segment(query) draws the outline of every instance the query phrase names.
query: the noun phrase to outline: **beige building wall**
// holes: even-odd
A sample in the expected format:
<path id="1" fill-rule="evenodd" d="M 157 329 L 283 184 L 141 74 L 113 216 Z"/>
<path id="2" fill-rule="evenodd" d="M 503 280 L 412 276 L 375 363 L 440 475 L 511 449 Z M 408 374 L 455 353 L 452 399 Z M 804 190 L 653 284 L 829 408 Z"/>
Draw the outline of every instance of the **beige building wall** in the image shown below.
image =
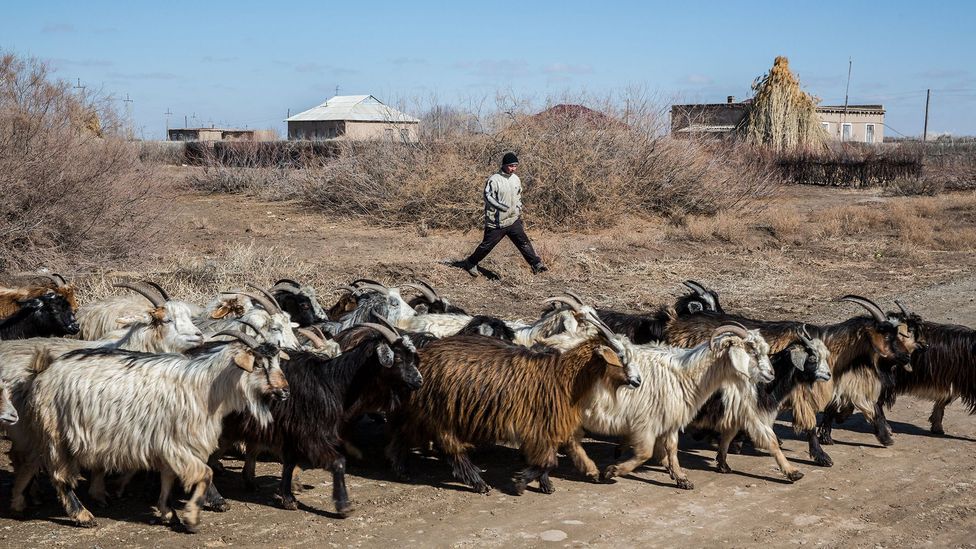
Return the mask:
<path id="1" fill-rule="evenodd" d="M 342 138 L 357 141 L 364 141 L 381 140 L 403 142 L 417 142 L 419 138 L 419 123 L 360 122 L 351 121 L 346 123 L 346 132 Z"/>
<path id="2" fill-rule="evenodd" d="M 884 136 L 884 113 L 873 113 L 869 114 L 852 112 L 845 114 L 841 112 L 818 112 L 822 124 L 832 139 L 842 141 L 882 143 Z M 845 139 L 843 134 L 844 124 L 850 124 L 850 136 Z M 869 126 L 873 126 L 873 139 L 868 140 L 871 133 Z"/>
<path id="3" fill-rule="evenodd" d="M 333 139 L 341 136 L 345 131 L 345 122 L 341 121 L 297 121 L 288 123 L 288 139 L 309 140 L 316 140 Z"/>

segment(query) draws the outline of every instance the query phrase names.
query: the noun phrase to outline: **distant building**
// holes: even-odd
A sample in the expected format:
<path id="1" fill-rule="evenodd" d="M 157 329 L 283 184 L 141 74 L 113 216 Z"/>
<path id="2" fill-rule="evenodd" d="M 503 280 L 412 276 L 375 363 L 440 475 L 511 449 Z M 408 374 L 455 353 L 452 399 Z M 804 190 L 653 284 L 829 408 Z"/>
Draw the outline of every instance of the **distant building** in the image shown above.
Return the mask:
<path id="1" fill-rule="evenodd" d="M 276 139 L 276 135 L 274 130 L 256 130 L 216 128 L 212 127 L 210 128 L 174 128 L 168 130 L 168 139 L 171 141 L 268 141 Z"/>
<path id="2" fill-rule="evenodd" d="M 419 137 L 419 120 L 384 104 L 371 95 L 357 95 L 353 96 L 336 96 L 313 108 L 290 117 L 286 120 L 289 140 L 313 140 L 340 139 L 358 141 L 385 140 L 407 142 L 416 142 Z"/>
<path id="3" fill-rule="evenodd" d="M 671 109 L 671 134 L 677 137 L 708 136 L 719 138 L 727 138 L 733 135 L 734 130 L 743 122 L 751 105 L 751 99 L 738 103 L 730 95 L 726 103 L 673 105 Z M 823 127 L 833 140 L 869 143 L 883 143 L 885 110 L 883 105 L 849 105 L 847 106 L 818 106 L 817 111 Z"/>

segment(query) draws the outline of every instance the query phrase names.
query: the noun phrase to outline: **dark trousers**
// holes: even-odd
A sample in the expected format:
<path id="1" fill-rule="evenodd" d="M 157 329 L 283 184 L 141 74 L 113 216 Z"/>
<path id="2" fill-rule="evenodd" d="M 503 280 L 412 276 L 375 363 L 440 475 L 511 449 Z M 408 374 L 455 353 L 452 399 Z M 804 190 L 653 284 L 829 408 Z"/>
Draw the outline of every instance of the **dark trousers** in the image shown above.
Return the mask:
<path id="1" fill-rule="evenodd" d="M 539 264 L 543 261 L 536 254 L 529 239 L 524 230 L 523 222 L 520 218 L 510 226 L 498 228 L 485 227 L 483 240 L 475 250 L 467 259 L 470 264 L 476 265 L 487 256 L 498 243 L 507 235 L 531 267 Z"/>

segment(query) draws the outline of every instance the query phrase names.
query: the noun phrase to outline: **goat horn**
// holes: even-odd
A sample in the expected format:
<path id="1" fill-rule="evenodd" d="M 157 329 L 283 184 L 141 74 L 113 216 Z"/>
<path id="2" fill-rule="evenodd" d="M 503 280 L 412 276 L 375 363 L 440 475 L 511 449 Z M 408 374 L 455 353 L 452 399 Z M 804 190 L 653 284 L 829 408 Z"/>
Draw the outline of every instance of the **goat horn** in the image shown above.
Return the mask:
<path id="1" fill-rule="evenodd" d="M 228 295 L 241 295 L 247 297 L 264 308 L 269 314 L 274 314 L 274 309 L 272 303 L 270 303 L 264 295 L 246 291 L 222 291 L 221 294 Z"/>
<path id="2" fill-rule="evenodd" d="M 304 328 L 300 328 L 295 331 L 302 334 L 311 341 L 316 348 L 320 349 L 325 346 L 325 341 L 317 334 L 311 330 Z"/>
<path id="3" fill-rule="evenodd" d="M 703 296 L 708 294 L 707 290 L 702 284 L 690 279 L 683 282 L 682 284 L 700 296 Z"/>
<path id="4" fill-rule="evenodd" d="M 337 290 L 341 290 L 351 292 L 349 293 L 354 293 L 357 289 L 356 287 L 349 285 L 343 285 L 335 288 Z"/>
<path id="5" fill-rule="evenodd" d="M 417 277 L 416 282 L 422 285 L 432 292 L 436 297 L 440 301 L 441 297 L 435 289 L 430 283 L 423 279 Z"/>
<path id="6" fill-rule="evenodd" d="M 896 300 L 894 300 L 895 303 L 899 308 L 906 319 L 912 316 L 912 313 L 904 307 L 900 301 Z"/>
<path id="7" fill-rule="evenodd" d="M 598 331 L 615 351 L 619 353 L 623 353 L 624 349 L 621 343 L 617 339 L 615 334 L 597 317 L 592 317 L 588 314 L 586 318 Z"/>
<path id="8" fill-rule="evenodd" d="M 60 287 L 63 285 L 61 280 L 53 275 L 44 273 L 36 276 L 48 280 L 53 283 L 55 288 Z"/>
<path id="9" fill-rule="evenodd" d="M 368 323 L 362 323 L 361 326 L 369 327 L 377 331 L 385 337 L 390 344 L 395 344 L 400 338 L 397 334 L 393 332 L 387 327 L 380 324 L 372 323 L 366 322 Z"/>
<path id="10" fill-rule="evenodd" d="M 578 303 L 574 300 L 565 296 L 555 296 L 543 300 L 543 304 L 555 303 L 559 303 L 567 305 L 575 312 L 580 312 L 580 307 Z"/>
<path id="11" fill-rule="evenodd" d="M 402 287 L 414 289 L 421 293 L 428 302 L 429 303 L 434 303 L 438 300 L 438 296 L 427 287 L 419 284 L 405 283 Z"/>
<path id="12" fill-rule="evenodd" d="M 249 282 L 245 282 L 244 284 L 257 290 L 267 298 L 270 302 L 270 304 L 274 307 L 272 308 L 265 306 L 269 313 L 274 314 L 283 312 L 280 306 L 277 301 L 272 294 L 265 289 L 261 287 Z M 261 304 L 264 306 L 264 303 Z"/>
<path id="13" fill-rule="evenodd" d="M 358 285 L 353 293 L 362 293 L 371 290 L 376 291 L 380 293 L 385 296 L 389 296 L 389 289 L 385 286 L 378 284 L 363 282 Z"/>
<path id="14" fill-rule="evenodd" d="M 736 323 L 737 324 L 730 324 L 719 326 L 713 331 L 711 339 L 713 340 L 717 338 L 717 337 L 726 333 L 730 333 L 744 339 L 748 338 L 748 332 L 746 328 L 740 324 Z"/>
<path id="15" fill-rule="evenodd" d="M 564 290 L 563 294 L 567 295 L 576 300 L 579 305 L 581 306 L 585 305 L 583 300 L 578 294 L 573 291 L 569 290 Z"/>
<path id="16" fill-rule="evenodd" d="M 113 285 L 114 287 L 130 289 L 138 293 L 150 301 L 154 308 L 164 307 L 165 301 L 161 300 L 161 296 L 155 293 L 153 289 L 140 282 L 121 282 Z"/>
<path id="17" fill-rule="evenodd" d="M 252 349 L 256 348 L 260 345 L 255 338 L 241 331 L 233 330 L 224 330 L 216 333 L 213 337 L 220 336 L 222 335 L 232 337 L 240 341 Z"/>
<path id="18" fill-rule="evenodd" d="M 249 321 L 241 318 L 237 319 L 233 319 L 237 322 L 251 328 L 257 334 L 262 334 L 262 330 L 260 329 Z"/>
<path id="19" fill-rule="evenodd" d="M 144 283 L 152 287 L 157 290 L 164 301 L 170 301 L 170 297 L 167 292 L 164 291 L 160 285 L 150 280 L 145 280 Z"/>
<path id="20" fill-rule="evenodd" d="M 399 329 L 388 320 L 387 318 L 376 313 L 374 309 L 370 311 L 371 316 L 377 320 L 381 324 L 385 326 L 399 337 Z"/>
<path id="21" fill-rule="evenodd" d="M 800 336 L 803 341 L 808 345 L 812 344 L 812 337 L 808 330 L 807 324 L 803 323 L 805 324 L 801 324 L 801 332 Z"/>
<path id="22" fill-rule="evenodd" d="M 60 282 L 59 286 L 63 286 L 68 284 L 66 278 L 60 274 L 58 273 L 53 273 L 52 275 L 58 279 L 60 280 Z"/>
<path id="23" fill-rule="evenodd" d="M 854 295 L 845 295 L 838 300 L 841 301 L 845 301 L 854 303 L 860 305 L 868 311 L 877 322 L 882 323 L 887 322 L 887 317 L 880 308 L 872 301 L 866 298 Z"/>
<path id="24" fill-rule="evenodd" d="M 312 330 L 316 332 L 320 337 L 323 341 L 331 339 L 332 338 L 328 337 L 327 337 L 320 327 L 316 325 L 314 325 L 313 327 L 312 325 Z"/>
<path id="25" fill-rule="evenodd" d="M 288 292 L 294 294 L 299 294 L 301 291 L 301 286 L 296 282 L 289 279 L 282 279 L 275 282 L 274 286 L 271 287 L 270 291 L 280 290 Z"/>
<path id="26" fill-rule="evenodd" d="M 354 280 L 351 284 L 352 286 L 357 287 L 362 284 L 371 284 L 377 286 L 381 286 L 386 288 L 386 286 L 379 282 L 372 279 L 361 278 Z"/>

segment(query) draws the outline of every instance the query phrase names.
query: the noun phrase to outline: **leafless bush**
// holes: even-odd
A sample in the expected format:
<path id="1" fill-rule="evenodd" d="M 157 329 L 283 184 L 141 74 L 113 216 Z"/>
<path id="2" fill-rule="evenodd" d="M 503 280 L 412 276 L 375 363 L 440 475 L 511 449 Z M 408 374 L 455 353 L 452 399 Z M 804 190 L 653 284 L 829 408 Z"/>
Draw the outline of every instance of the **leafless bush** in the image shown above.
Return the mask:
<path id="1" fill-rule="evenodd" d="M 185 163 L 184 147 L 184 143 L 171 141 L 141 141 L 136 144 L 139 159 L 144 163 L 153 164 L 180 165 Z"/>
<path id="2" fill-rule="evenodd" d="M 514 108 L 503 108 L 479 119 L 483 133 L 463 132 L 451 125 L 450 139 L 431 138 L 416 144 L 381 142 L 368 145 L 341 143 L 339 158 L 302 169 L 301 199 L 334 215 L 362 217 L 383 225 L 416 224 L 425 227 L 468 228 L 476 225 L 482 208 L 481 194 L 485 180 L 506 151 L 514 151 L 520 156 L 527 219 L 557 230 L 613 226 L 624 216 L 669 215 L 711 215 L 740 207 L 771 192 L 777 182 L 758 166 L 756 157 L 737 154 L 735 150 L 689 141 L 674 141 L 658 134 L 662 124 L 657 110 L 647 102 L 627 101 L 623 109 L 606 100 L 594 110 L 565 104 L 534 115 L 532 109 L 513 100 Z M 452 111 L 450 120 L 457 120 L 460 115 Z"/>
<path id="3" fill-rule="evenodd" d="M 187 180 L 191 188 L 213 193 L 239 193 L 252 194 L 275 200 L 286 200 L 298 196 L 299 182 L 296 171 L 288 166 L 291 164 L 280 159 L 269 158 L 264 149 L 268 148 L 266 143 L 241 141 L 233 143 L 233 151 L 218 151 L 209 143 L 193 143 L 193 154 L 197 163 L 203 166 L 203 171 L 192 176 Z"/>
<path id="4" fill-rule="evenodd" d="M 887 186 L 885 190 L 886 194 L 893 196 L 934 196 L 944 191 L 946 187 L 945 182 L 935 178 L 919 177 L 913 178 L 909 177 L 897 178 Z"/>
<path id="5" fill-rule="evenodd" d="M 140 163 L 135 150 L 120 137 L 122 127 L 108 100 L 72 94 L 67 83 L 53 79 L 44 63 L 3 53 L 0 57 L 0 184 L 5 198 L 0 203 L 0 270 L 34 267 L 40 263 L 91 262 L 127 255 L 143 247 L 151 226 L 151 213 L 159 214 L 158 204 L 150 204 L 146 182 L 151 169 Z"/>

